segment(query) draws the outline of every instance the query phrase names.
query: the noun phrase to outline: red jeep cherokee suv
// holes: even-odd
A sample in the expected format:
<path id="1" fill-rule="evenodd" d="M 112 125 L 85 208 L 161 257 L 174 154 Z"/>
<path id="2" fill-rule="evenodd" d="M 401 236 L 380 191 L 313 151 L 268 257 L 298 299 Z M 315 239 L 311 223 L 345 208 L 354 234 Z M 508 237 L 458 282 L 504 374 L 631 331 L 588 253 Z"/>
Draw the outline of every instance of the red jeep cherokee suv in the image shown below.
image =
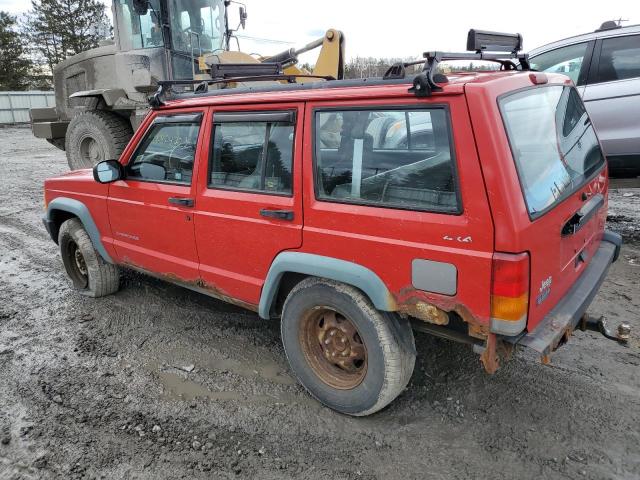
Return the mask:
<path id="1" fill-rule="evenodd" d="M 578 92 L 566 76 L 512 70 L 484 73 L 433 75 L 433 67 L 443 56 L 427 54 L 426 72 L 405 80 L 402 65 L 382 79 L 283 85 L 279 83 L 178 95 L 165 102 L 160 97 L 120 158 L 45 181 L 46 227 L 60 247 L 65 267 L 76 289 L 95 298 L 118 291 L 119 267 L 135 269 L 256 311 L 262 319 L 280 318 L 283 344 L 293 373 L 316 399 L 336 410 L 351 415 L 368 415 L 386 406 L 407 386 L 415 363 L 414 329 L 472 344 L 490 373 L 516 344 L 533 348 L 545 358 L 576 328 L 619 251 L 621 238 L 605 229 L 608 183 L 605 159 Z"/>

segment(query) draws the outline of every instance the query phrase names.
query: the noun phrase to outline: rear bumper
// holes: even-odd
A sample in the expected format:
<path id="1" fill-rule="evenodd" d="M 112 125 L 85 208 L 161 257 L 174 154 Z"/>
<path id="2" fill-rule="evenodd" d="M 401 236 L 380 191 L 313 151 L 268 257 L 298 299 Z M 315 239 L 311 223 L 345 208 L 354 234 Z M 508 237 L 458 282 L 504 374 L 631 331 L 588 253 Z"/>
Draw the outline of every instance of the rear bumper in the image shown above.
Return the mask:
<path id="1" fill-rule="evenodd" d="M 533 331 L 517 337 L 501 337 L 505 341 L 528 347 L 543 355 L 547 355 L 554 351 L 566 336 L 574 330 L 594 298 L 605 278 L 611 264 L 617 260 L 622 242 L 621 236 L 613 232 L 605 231 L 601 244 L 583 273 L 566 295 L 542 321 Z"/>

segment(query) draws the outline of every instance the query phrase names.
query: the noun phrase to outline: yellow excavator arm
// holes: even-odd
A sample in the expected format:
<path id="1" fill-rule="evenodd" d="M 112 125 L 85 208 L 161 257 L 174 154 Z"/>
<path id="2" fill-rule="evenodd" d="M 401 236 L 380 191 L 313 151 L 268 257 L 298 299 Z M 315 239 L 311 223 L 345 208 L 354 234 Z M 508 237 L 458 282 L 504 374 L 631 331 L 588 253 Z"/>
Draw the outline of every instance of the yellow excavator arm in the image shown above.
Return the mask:
<path id="1" fill-rule="evenodd" d="M 210 65 L 216 63 L 230 63 L 234 64 L 249 63 L 280 63 L 283 67 L 283 73 L 289 75 L 307 75 L 330 76 L 336 79 L 342 79 L 344 75 L 344 57 L 345 45 L 343 32 L 330 28 L 323 37 L 310 43 L 299 49 L 290 49 L 273 56 L 257 58 L 242 52 L 232 51 L 225 51 L 199 58 L 199 66 L 201 73 L 196 75 L 196 79 L 201 80 L 209 79 Z M 321 48 L 312 73 L 298 66 L 298 56 L 319 47 Z M 304 83 L 318 81 L 323 81 L 316 78 L 306 78 L 302 77 L 298 79 L 298 83 Z"/>

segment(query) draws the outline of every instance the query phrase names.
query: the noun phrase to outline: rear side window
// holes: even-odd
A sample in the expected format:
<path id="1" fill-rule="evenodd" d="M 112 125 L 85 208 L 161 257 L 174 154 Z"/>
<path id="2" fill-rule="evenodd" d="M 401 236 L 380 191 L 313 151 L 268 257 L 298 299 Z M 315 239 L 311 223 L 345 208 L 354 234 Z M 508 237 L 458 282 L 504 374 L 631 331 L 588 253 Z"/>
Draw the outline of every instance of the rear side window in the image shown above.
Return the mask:
<path id="1" fill-rule="evenodd" d="M 217 188 L 285 194 L 292 194 L 292 174 L 294 131 L 294 123 L 277 121 L 226 121 L 215 125 L 209 181 L 210 188 Z"/>
<path id="2" fill-rule="evenodd" d="M 196 115 L 181 115 L 170 117 L 158 117 L 137 150 L 127 168 L 127 178 L 141 181 L 173 183 L 191 185 L 194 161 L 201 118 L 201 114 Z"/>
<path id="3" fill-rule="evenodd" d="M 596 82 L 606 82 L 640 77 L 640 35 L 629 36 L 603 39 Z"/>
<path id="4" fill-rule="evenodd" d="M 457 214 L 459 208 L 448 115 L 444 108 L 419 109 L 394 108 L 375 110 L 332 110 L 315 112 L 315 158 L 317 199 L 345 203 L 352 203 L 382 207 L 422 210 Z"/>
<path id="5" fill-rule="evenodd" d="M 502 97 L 499 101 L 500 107 L 530 216 L 534 218 L 544 213 L 576 190 L 604 165 L 604 158 L 592 125 L 580 97 L 575 88 L 565 86 L 556 85 L 525 90 Z"/>

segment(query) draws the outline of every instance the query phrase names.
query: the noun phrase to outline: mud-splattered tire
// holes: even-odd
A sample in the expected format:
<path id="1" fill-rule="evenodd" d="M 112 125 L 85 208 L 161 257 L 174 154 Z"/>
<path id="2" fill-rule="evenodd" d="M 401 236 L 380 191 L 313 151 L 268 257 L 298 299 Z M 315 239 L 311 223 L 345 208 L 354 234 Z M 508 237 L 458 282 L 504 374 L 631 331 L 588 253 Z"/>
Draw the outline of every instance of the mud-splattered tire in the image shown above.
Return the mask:
<path id="1" fill-rule="evenodd" d="M 342 413 L 357 416 L 369 415 L 383 408 L 396 398 L 405 388 L 411 377 L 415 363 L 415 343 L 409 321 L 391 313 L 378 311 L 361 291 L 351 286 L 325 279 L 310 277 L 299 283 L 289 294 L 284 304 L 281 325 L 281 333 L 285 351 L 293 373 L 312 396 L 327 406 Z"/>
<path id="2" fill-rule="evenodd" d="M 95 110 L 84 112 L 73 117 L 68 127 L 65 142 L 65 148 L 70 169 L 75 170 L 85 168 L 91 168 L 100 161 L 111 159 L 118 159 L 132 136 L 132 128 L 127 120 L 111 112 Z"/>
<path id="3" fill-rule="evenodd" d="M 119 270 L 117 266 L 107 263 L 94 248 L 89 236 L 78 219 L 74 218 L 66 221 L 61 225 L 58 238 L 62 258 L 65 269 L 75 289 L 85 295 L 96 298 L 115 293 L 119 287 Z"/>

